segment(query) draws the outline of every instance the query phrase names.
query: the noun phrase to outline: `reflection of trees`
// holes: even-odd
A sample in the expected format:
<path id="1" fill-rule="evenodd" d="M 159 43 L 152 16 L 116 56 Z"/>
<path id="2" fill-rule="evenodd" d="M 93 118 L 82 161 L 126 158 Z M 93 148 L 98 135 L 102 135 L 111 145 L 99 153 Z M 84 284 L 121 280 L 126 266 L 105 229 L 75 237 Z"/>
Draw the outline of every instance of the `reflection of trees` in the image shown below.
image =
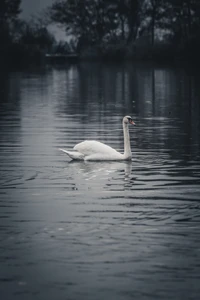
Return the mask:
<path id="1" fill-rule="evenodd" d="M 143 128 L 142 129 L 141 135 L 136 134 L 137 141 L 139 148 L 147 149 L 154 149 L 159 150 L 161 146 L 162 148 L 172 149 L 172 155 L 178 157 L 182 154 L 189 154 L 195 150 L 190 148 L 194 148 L 194 139 L 199 146 L 199 125 L 198 116 L 200 112 L 197 96 L 199 87 L 195 86 L 195 81 L 198 77 L 187 72 L 181 69 L 152 67 L 142 69 L 138 68 L 138 72 L 136 77 L 135 84 L 130 86 L 130 89 L 134 89 L 134 86 L 137 85 L 138 95 L 136 107 L 137 114 L 142 118 L 141 124 Z"/>
<path id="2" fill-rule="evenodd" d="M 0 153 L 1 151 L 0 160 L 0 165 L 6 162 L 13 164 L 14 162 L 16 165 L 17 158 L 19 151 L 18 147 L 14 146 L 19 145 L 21 137 L 20 133 L 19 128 L 21 128 L 21 117 L 20 112 L 21 108 L 20 97 L 20 79 L 16 76 L 12 77 L 10 73 L 5 70 L 1 70 L 0 77 L 0 91 L 1 95 L 0 104 Z"/>
<path id="3" fill-rule="evenodd" d="M 73 66 L 68 70 L 56 73 L 57 81 L 57 89 L 59 93 L 58 111 L 73 118 L 79 129 L 80 121 L 85 132 L 84 138 L 102 138 L 106 142 L 112 143 L 113 136 L 118 136 L 120 143 L 120 148 L 123 149 L 123 139 L 122 134 L 121 119 L 123 115 L 128 114 L 132 115 L 136 117 L 136 126 L 133 130 L 131 142 L 134 148 L 138 144 L 139 149 L 154 149 L 159 150 L 160 147 L 171 149 L 177 145 L 178 149 L 183 150 L 185 144 L 190 145 L 192 142 L 191 137 L 198 139 L 199 120 L 198 122 L 199 109 L 198 98 L 199 88 L 196 77 L 183 71 L 182 69 L 156 67 L 140 65 L 131 65 L 125 66 L 117 65 L 91 64 L 83 63 L 79 67 Z"/>
<path id="4" fill-rule="evenodd" d="M 129 86 L 128 77 L 128 71 L 120 66 L 108 66 L 96 63 L 98 64 L 81 64 L 78 68 L 74 66 L 65 74 L 66 82 L 62 80 L 63 88 L 66 90 L 67 98 L 64 104 L 66 113 L 70 106 L 70 112 L 75 115 L 80 114 L 88 116 L 85 121 L 94 121 L 101 122 L 103 117 L 108 117 L 112 119 L 115 114 L 122 116 L 127 113 L 131 114 L 132 108 L 131 102 L 129 100 L 129 94 L 128 90 Z M 59 85 L 60 79 L 58 83 Z M 120 127 L 121 129 L 121 122 Z"/>

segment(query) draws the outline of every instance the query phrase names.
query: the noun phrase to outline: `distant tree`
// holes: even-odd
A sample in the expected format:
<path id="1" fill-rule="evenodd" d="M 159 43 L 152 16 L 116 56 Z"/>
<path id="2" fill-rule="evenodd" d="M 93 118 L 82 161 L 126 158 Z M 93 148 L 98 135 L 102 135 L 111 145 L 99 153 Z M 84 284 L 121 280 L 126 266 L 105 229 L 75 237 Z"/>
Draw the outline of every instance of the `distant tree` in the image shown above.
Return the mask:
<path id="1" fill-rule="evenodd" d="M 149 10 L 151 18 L 151 37 L 152 45 L 154 45 L 155 37 L 155 32 L 156 22 L 157 22 L 159 18 L 160 6 L 160 2 L 161 4 L 160 0 L 151 0 L 149 1 L 150 5 Z"/>
<path id="2" fill-rule="evenodd" d="M 0 35 L 5 34 L 9 34 L 9 28 L 12 23 L 13 22 L 17 19 L 20 12 L 20 8 L 21 0 L 1 0 L 0 3 Z"/>
<path id="3" fill-rule="evenodd" d="M 126 0 L 128 1 L 125 1 L 126 5 L 126 11 L 127 19 L 128 31 L 129 29 L 128 37 L 127 41 L 128 43 L 136 39 L 138 31 L 140 24 L 140 16 L 141 10 L 143 3 L 143 1 L 139 0 L 133 0 L 135 1 L 130 0 Z"/>
<path id="4" fill-rule="evenodd" d="M 28 22 L 20 19 L 15 21 L 15 25 L 12 29 L 12 43 L 7 47 L 7 51 L 4 56 L 6 57 L 9 64 L 10 62 L 17 63 L 21 63 L 29 61 L 38 61 L 42 59 L 46 53 L 51 51 L 52 47 L 55 42 L 55 38 L 49 32 L 46 27 L 41 24 L 37 19 L 33 19 Z"/>
<path id="5" fill-rule="evenodd" d="M 115 17 L 117 16 L 116 21 L 115 21 L 117 25 L 118 30 L 121 30 L 121 36 L 124 41 L 125 38 L 128 44 L 136 39 L 140 23 L 140 15 L 142 4 L 144 0 L 108 0 L 107 4 L 108 3 L 110 3 L 110 10 L 113 10 Z"/>
<path id="6" fill-rule="evenodd" d="M 154 51 L 156 37 L 158 33 L 163 38 L 168 37 L 167 41 L 172 43 L 175 42 L 183 45 L 197 45 L 196 49 L 200 49 L 200 0 L 105 0 L 56 0 L 49 9 L 50 21 L 60 24 L 65 27 L 67 33 L 73 35 L 76 39 L 79 50 L 89 46 L 100 45 L 98 49 L 105 50 L 110 49 L 111 54 L 118 47 L 126 53 L 126 49 L 131 52 L 133 41 L 135 48 L 137 38 L 143 34 L 148 35 L 148 40 L 150 40 L 152 45 L 151 50 Z M 192 46 L 190 46 L 190 51 L 192 51 Z M 172 51 L 175 51 L 171 46 Z"/>
<path id="7" fill-rule="evenodd" d="M 0 40 L 1 42 L 0 47 L 0 51 L 4 53 L 6 53 L 8 47 L 11 42 L 12 44 L 11 28 L 17 19 L 20 12 L 20 8 L 21 0 L 0 0 Z"/>
<path id="8" fill-rule="evenodd" d="M 77 37 L 82 46 L 90 44 L 100 43 L 104 37 L 113 31 L 117 26 L 117 24 L 114 11 L 110 7 L 109 1 L 107 2 L 103 0 L 84 0 L 86 1 L 78 0 L 57 0 L 49 9 L 49 14 L 50 20 L 54 22 L 59 24 L 64 25 L 65 29 L 68 34 L 72 34 Z"/>
<path id="9" fill-rule="evenodd" d="M 150 19 L 150 23 L 149 23 L 151 30 L 152 44 L 154 44 L 155 36 L 155 29 L 166 29 L 170 31 L 172 35 L 176 38 L 177 41 L 185 41 L 189 39 L 193 35 L 198 33 L 200 29 L 200 0 L 145 0 L 144 16 L 146 16 L 146 20 Z"/>
<path id="10" fill-rule="evenodd" d="M 177 39 L 181 41 L 187 40 L 193 35 L 198 33 L 200 29 L 200 1 L 198 0 L 168 0 L 171 6 L 171 14 L 173 15 L 172 30 Z"/>
<path id="11" fill-rule="evenodd" d="M 22 47 L 24 47 L 27 49 L 29 49 L 28 52 L 37 51 L 35 50 L 42 52 L 47 52 L 51 46 L 52 46 L 55 41 L 54 37 L 48 31 L 46 27 L 36 21 L 32 20 L 31 22 L 21 21 L 19 23 L 18 30 L 16 30 L 15 35 L 17 37 L 16 43 Z"/>
<path id="12" fill-rule="evenodd" d="M 0 20 L 1 24 L 5 22 L 7 22 L 15 20 L 18 16 L 21 11 L 20 9 L 21 1 L 22 0 L 1 0 L 0 3 Z"/>
<path id="13" fill-rule="evenodd" d="M 71 50 L 68 42 L 62 41 L 58 41 L 60 42 L 55 43 L 53 48 L 52 51 L 53 54 L 66 54 L 70 53 L 70 49 Z"/>
<path id="14" fill-rule="evenodd" d="M 144 2 L 142 14 L 143 14 L 143 23 L 141 26 L 141 31 L 148 31 L 150 34 L 152 47 L 154 45 L 155 41 L 156 31 L 162 29 L 167 30 L 169 29 L 171 20 L 174 17 L 169 13 L 171 12 L 170 7 L 170 3 L 166 0 L 145 0 Z"/>

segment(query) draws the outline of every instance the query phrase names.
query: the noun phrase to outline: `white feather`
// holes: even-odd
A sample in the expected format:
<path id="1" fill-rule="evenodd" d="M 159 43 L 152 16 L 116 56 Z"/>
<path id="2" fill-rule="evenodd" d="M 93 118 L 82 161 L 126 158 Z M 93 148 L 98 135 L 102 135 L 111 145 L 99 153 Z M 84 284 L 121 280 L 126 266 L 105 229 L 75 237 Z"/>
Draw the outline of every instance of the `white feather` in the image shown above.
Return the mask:
<path id="1" fill-rule="evenodd" d="M 84 155 L 83 154 L 76 151 L 68 151 L 64 149 L 60 149 L 62 148 L 58 149 L 62 151 L 65 153 L 71 158 L 77 160 L 83 160 L 84 159 Z"/>

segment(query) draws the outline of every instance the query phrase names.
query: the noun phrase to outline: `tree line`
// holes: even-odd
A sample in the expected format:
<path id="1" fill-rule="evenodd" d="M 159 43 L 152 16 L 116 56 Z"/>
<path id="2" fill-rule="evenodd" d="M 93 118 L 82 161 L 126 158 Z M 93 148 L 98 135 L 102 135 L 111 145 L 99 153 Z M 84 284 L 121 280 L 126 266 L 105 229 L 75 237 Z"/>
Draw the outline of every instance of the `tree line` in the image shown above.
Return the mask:
<path id="1" fill-rule="evenodd" d="M 42 56 L 51 49 L 55 41 L 54 37 L 49 32 L 46 27 L 46 24 L 40 18 L 36 17 L 28 21 L 23 20 L 20 16 L 21 10 L 21 0 L 0 0 L 0 62 L 7 64 L 18 63 L 22 63 L 28 61 L 39 61 Z"/>
<path id="2" fill-rule="evenodd" d="M 100 0 L 56 0 L 49 9 L 49 16 L 51 21 L 58 23 L 64 26 L 68 34 L 74 35 L 77 39 L 77 44 L 80 51 L 90 46 L 96 47 L 102 52 L 107 48 L 112 47 L 111 55 L 113 55 L 114 48 L 125 51 L 130 51 L 134 55 L 138 48 L 140 53 L 145 46 L 148 50 L 161 50 L 164 43 L 163 52 L 170 51 L 182 55 L 198 53 L 200 49 L 200 0 Z"/>
<path id="3" fill-rule="evenodd" d="M 162 58 L 193 58 L 198 59 L 200 51 L 200 0 L 84 0 L 55 0 L 53 4 L 47 8 L 41 20 L 36 18 L 29 22 L 24 21 L 20 18 L 21 6 L 21 0 L 0 0 L 0 57 L 17 57 L 33 59 L 41 56 L 55 48 L 55 38 L 47 31 L 47 24 L 54 23 L 62 25 L 65 29 L 67 35 L 75 42 L 73 47 L 78 54 L 83 57 L 93 57 L 122 58 L 127 57 L 143 59 Z M 61 43 L 57 48 L 58 51 L 67 51 L 70 49 Z"/>

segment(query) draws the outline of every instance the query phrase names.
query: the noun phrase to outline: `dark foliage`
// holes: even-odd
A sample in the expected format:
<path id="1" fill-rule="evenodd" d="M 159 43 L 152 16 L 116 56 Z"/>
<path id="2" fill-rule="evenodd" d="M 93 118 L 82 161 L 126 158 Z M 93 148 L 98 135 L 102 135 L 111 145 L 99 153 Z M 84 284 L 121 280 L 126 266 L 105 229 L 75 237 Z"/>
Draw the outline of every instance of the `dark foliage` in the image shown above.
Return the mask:
<path id="1" fill-rule="evenodd" d="M 21 0 L 0 0 L 0 60 L 9 62 L 13 60 L 19 61 L 41 59 L 47 52 L 54 54 L 56 53 L 65 54 L 73 52 L 79 53 L 80 57 L 95 58 L 102 57 L 106 59 L 177 59 L 192 59 L 199 60 L 200 42 L 200 0 L 106 0 L 56 0 L 48 9 L 45 17 L 48 23 L 54 23 L 61 24 L 65 28 L 67 35 L 73 37 L 73 45 L 65 43 L 56 44 L 54 39 L 43 24 L 37 20 L 28 23 L 19 19 L 20 8 Z"/>
<path id="2" fill-rule="evenodd" d="M 53 37 L 42 24 L 39 20 L 36 19 L 29 22 L 26 22 L 19 19 L 21 0 L 0 0 L 0 41 L 1 39 L 0 48 L 0 62 L 7 64 L 22 64 L 28 61 L 39 61 L 52 46 L 55 41 Z"/>
<path id="3" fill-rule="evenodd" d="M 58 23 L 64 25 L 68 34 L 72 34 L 77 38 L 78 52 L 85 53 L 87 48 L 90 49 L 92 45 L 98 54 L 109 57 L 115 56 L 124 57 L 135 57 L 140 58 L 140 53 L 142 53 L 141 57 L 155 58 L 157 56 L 165 58 L 176 58 L 193 57 L 193 54 L 197 56 L 197 51 L 193 49 L 192 44 L 199 49 L 200 13 L 200 0 L 110 0 L 106 1 L 100 0 L 75 0 L 57 0 L 49 9 L 49 15 L 52 22 Z M 146 44 L 140 42 L 146 40 Z"/>

